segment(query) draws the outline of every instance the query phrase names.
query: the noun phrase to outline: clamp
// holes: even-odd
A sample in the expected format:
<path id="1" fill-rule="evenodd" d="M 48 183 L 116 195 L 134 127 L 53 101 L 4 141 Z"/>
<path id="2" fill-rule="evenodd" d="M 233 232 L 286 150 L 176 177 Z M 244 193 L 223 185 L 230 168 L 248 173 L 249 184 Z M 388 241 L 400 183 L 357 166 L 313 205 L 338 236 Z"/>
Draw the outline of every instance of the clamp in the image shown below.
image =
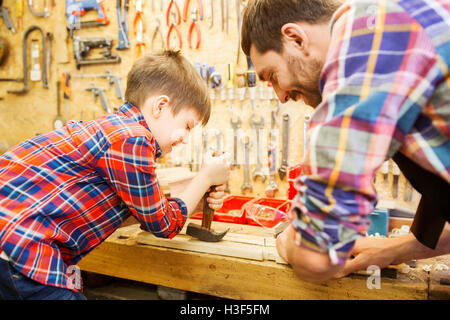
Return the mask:
<path id="1" fill-rule="evenodd" d="M 161 31 L 160 22 L 159 18 L 156 18 L 155 21 L 155 28 L 152 36 L 151 47 L 152 52 L 153 50 L 153 45 L 155 40 L 157 36 L 159 36 L 161 43 L 161 47 L 164 51 L 165 48 L 164 39 Z"/>
<path id="2" fill-rule="evenodd" d="M 185 0 L 184 4 L 183 13 L 183 18 L 184 22 L 188 22 L 187 21 L 188 12 L 190 4 L 190 0 Z M 203 20 L 203 5 L 202 0 L 197 0 L 198 9 L 200 16 L 200 20 L 204 21 Z"/>
<path id="3" fill-rule="evenodd" d="M 176 16 L 174 12 L 170 12 L 170 26 L 168 31 L 166 40 L 167 44 L 166 46 L 168 50 L 169 48 L 170 50 L 170 37 L 173 30 L 175 30 L 176 33 L 179 40 L 179 49 L 183 48 L 182 47 L 182 40 L 181 33 L 177 26 L 176 20 Z"/>
<path id="4" fill-rule="evenodd" d="M 136 45 L 138 53 L 138 56 L 142 55 L 145 49 L 145 43 L 143 39 L 143 34 L 145 33 L 146 29 L 143 9 L 144 1 L 145 0 L 137 0 L 136 5 L 136 14 L 133 22 L 133 26 L 134 34 L 136 37 Z"/>
<path id="5" fill-rule="evenodd" d="M 167 9 L 166 14 L 166 20 L 167 26 L 171 26 L 174 22 L 177 26 L 178 25 L 181 23 L 181 14 L 180 9 L 178 5 L 175 0 L 171 0 Z M 172 11 L 172 6 L 174 6 L 175 10 L 176 10 L 176 14 Z M 172 15 L 174 16 L 172 19 Z M 176 20 L 174 19 L 177 18 Z"/>
<path id="6" fill-rule="evenodd" d="M 188 36 L 189 48 L 192 49 L 192 43 L 191 41 L 192 35 L 194 28 L 195 28 L 197 36 L 197 41 L 195 49 L 199 49 L 201 41 L 201 33 L 200 28 L 197 22 L 197 8 L 194 8 L 191 13 L 192 20 L 191 24 L 189 28 Z"/>

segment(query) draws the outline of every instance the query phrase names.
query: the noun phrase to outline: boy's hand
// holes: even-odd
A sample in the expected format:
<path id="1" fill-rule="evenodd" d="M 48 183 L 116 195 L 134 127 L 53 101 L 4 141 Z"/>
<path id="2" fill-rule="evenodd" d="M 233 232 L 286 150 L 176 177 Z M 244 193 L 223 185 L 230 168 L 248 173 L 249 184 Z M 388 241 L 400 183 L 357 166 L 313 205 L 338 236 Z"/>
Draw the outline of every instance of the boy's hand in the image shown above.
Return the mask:
<path id="1" fill-rule="evenodd" d="M 218 186 L 216 186 L 209 194 L 209 198 L 208 196 L 207 201 L 208 203 L 210 208 L 216 211 L 217 210 L 221 209 L 223 205 L 223 199 L 225 195 L 224 191 L 225 189 L 225 185 L 223 184 Z M 209 192 L 212 188 L 212 186 L 209 190 Z"/>
<path id="2" fill-rule="evenodd" d="M 209 153 L 205 158 L 204 165 L 201 170 L 205 175 L 208 180 L 210 185 L 222 185 L 226 183 L 229 179 L 230 173 L 230 167 L 229 154 L 225 154 L 221 156 L 217 157 L 213 157 Z"/>

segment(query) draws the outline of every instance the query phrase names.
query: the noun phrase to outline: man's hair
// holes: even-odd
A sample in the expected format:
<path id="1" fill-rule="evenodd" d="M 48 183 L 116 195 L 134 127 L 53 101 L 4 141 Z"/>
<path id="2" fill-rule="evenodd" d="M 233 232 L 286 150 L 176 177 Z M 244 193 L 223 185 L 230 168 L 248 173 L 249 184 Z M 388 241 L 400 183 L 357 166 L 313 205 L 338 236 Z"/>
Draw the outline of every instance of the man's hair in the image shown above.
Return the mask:
<path id="1" fill-rule="evenodd" d="M 278 53 L 282 53 L 283 48 L 282 44 L 281 29 L 284 24 L 296 22 L 306 22 L 310 24 L 320 24 L 329 21 L 336 10 L 342 4 L 342 0 L 250 0 L 247 5 L 243 13 L 242 36 L 241 44 L 243 52 L 249 56 L 252 43 L 259 53 L 263 54 L 270 50 L 272 50 Z"/>
<path id="2" fill-rule="evenodd" d="M 141 108 L 148 97 L 153 95 L 162 94 L 167 95 L 170 99 L 171 112 L 175 115 L 184 107 L 191 107 L 197 112 L 199 117 L 204 125 L 208 122 L 211 110 L 211 104 L 207 86 L 195 68 L 179 51 L 166 50 L 155 54 L 147 54 L 136 60 L 127 76 L 127 86 L 125 94 L 126 101 L 140 108 Z"/>

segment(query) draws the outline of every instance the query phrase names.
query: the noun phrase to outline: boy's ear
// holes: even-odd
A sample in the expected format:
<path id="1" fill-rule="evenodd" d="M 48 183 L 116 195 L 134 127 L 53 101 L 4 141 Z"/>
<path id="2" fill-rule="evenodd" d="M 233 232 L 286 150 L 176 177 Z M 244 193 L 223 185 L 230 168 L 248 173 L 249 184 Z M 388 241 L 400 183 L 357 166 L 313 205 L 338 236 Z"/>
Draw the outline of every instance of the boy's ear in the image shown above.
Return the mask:
<path id="1" fill-rule="evenodd" d="M 282 40 L 285 44 L 292 45 L 296 49 L 302 51 L 305 55 L 309 55 L 309 39 L 307 35 L 302 26 L 296 23 L 287 23 L 282 26 L 281 31 Z"/>
<path id="2" fill-rule="evenodd" d="M 169 97 L 165 95 L 163 95 L 156 97 L 156 98 L 153 105 L 152 106 L 152 114 L 155 119 L 159 118 L 161 116 L 164 109 L 169 107 L 170 99 Z"/>

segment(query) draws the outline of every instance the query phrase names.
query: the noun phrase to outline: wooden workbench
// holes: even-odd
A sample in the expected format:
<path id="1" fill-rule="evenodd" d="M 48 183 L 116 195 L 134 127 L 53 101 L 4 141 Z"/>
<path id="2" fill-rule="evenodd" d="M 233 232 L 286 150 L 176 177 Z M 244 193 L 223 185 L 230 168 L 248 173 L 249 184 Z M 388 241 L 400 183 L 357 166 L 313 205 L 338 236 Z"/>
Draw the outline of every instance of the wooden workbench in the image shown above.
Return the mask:
<path id="1" fill-rule="evenodd" d="M 356 274 L 337 280 L 332 280 L 319 284 L 303 281 L 297 278 L 289 266 L 279 262 L 271 247 L 271 259 L 259 258 L 250 259 L 225 256 L 218 254 L 197 252 L 189 250 L 168 248 L 158 242 L 157 245 L 146 245 L 141 242 L 153 241 L 151 235 L 140 230 L 139 225 L 131 225 L 117 230 L 102 244 L 80 261 L 79 265 L 82 270 L 110 276 L 226 298 L 237 299 L 271 299 L 275 300 L 284 299 L 290 300 L 301 299 L 385 299 L 389 300 L 402 299 L 423 300 L 430 299 L 450 299 L 450 286 L 438 283 L 442 276 L 442 271 L 437 273 L 432 269 L 429 273 L 423 270 L 423 265 L 428 264 L 432 267 L 437 261 L 450 265 L 450 256 L 442 256 L 438 258 L 418 261 L 417 267 L 406 273 L 397 272 L 397 278 L 381 277 L 381 289 L 368 289 L 367 284 L 368 275 Z M 239 231 L 239 225 L 234 225 L 234 230 L 230 230 L 229 234 L 249 234 L 249 238 L 256 239 L 259 232 L 266 242 L 274 243 L 271 230 L 255 227 L 246 227 L 244 231 Z M 161 239 L 165 242 L 183 238 L 182 233 L 171 240 Z M 217 230 L 218 223 L 214 221 L 214 225 Z"/>

